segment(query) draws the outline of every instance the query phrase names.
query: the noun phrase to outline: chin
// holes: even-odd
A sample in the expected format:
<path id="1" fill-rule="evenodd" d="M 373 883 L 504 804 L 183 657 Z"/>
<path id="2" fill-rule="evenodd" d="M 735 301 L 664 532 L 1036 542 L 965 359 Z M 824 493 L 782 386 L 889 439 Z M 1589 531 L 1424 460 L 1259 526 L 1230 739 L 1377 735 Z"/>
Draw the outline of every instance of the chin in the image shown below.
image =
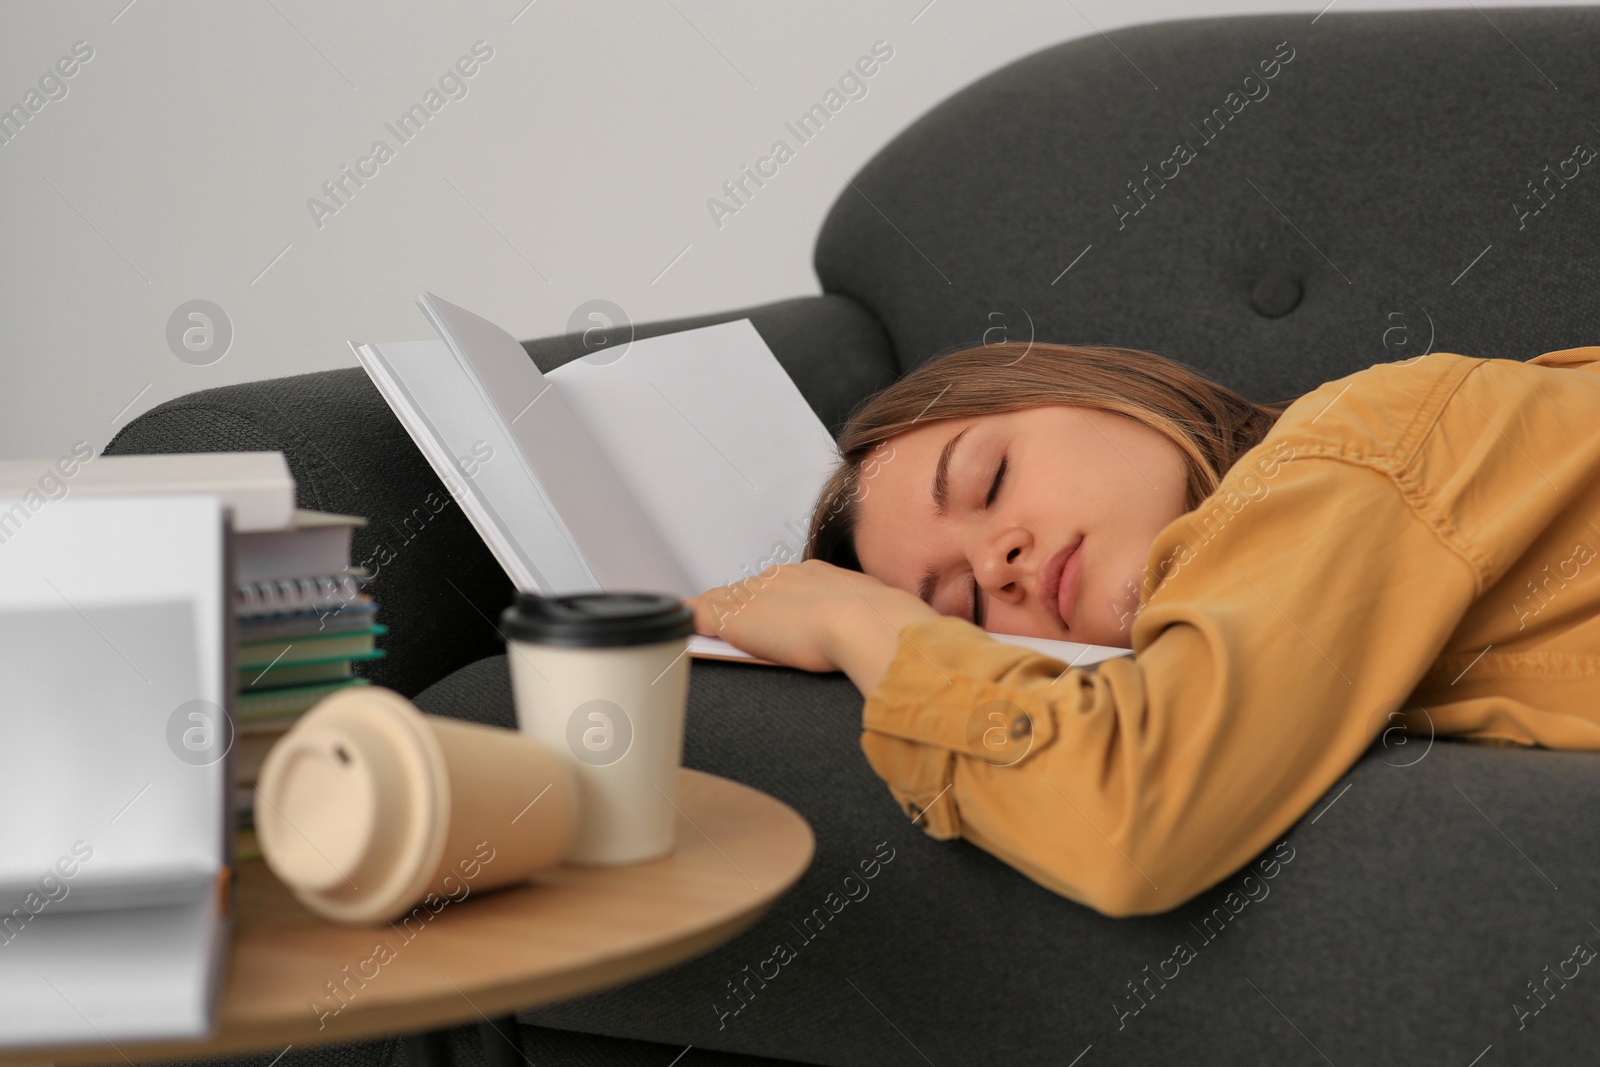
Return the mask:
<path id="1" fill-rule="evenodd" d="M 1088 643 L 1126 649 L 1132 649 L 1131 635 L 1125 630 L 1124 631 L 1102 640 L 1087 642 Z"/>
<path id="2" fill-rule="evenodd" d="M 1109 611 L 1103 619 L 1094 619 L 1074 630 L 1070 630 L 1059 639 L 1100 646 L 1132 649 L 1131 632 L 1133 617 L 1128 615 L 1119 628 L 1117 614 Z"/>
<path id="3" fill-rule="evenodd" d="M 1107 606 L 1102 630 L 1105 639 L 1094 642 L 1112 647 L 1132 648 L 1132 632 L 1136 619 L 1142 608 L 1137 586 L 1131 581 L 1126 581 L 1121 597 L 1108 597 L 1105 601 Z"/>

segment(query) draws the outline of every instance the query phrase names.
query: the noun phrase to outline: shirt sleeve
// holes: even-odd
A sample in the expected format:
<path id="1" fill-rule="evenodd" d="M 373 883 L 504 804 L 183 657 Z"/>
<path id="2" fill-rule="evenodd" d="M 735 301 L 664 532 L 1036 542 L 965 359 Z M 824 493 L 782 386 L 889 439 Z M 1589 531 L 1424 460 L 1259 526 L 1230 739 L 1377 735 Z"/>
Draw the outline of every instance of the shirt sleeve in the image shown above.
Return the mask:
<path id="1" fill-rule="evenodd" d="M 863 708 L 862 751 L 908 816 L 934 838 L 964 837 L 1057 893 L 1113 916 L 1155 913 L 1178 906 L 1248 863 L 1314 805 L 1389 725 L 1476 596 L 1475 571 L 1402 484 L 1385 472 L 1335 456 L 1308 454 L 1237 476 L 1243 460 L 1201 507 L 1163 530 L 1147 558 L 1163 578 L 1133 623 L 1133 654 L 1084 668 L 994 640 L 967 621 L 945 616 L 903 628 L 893 661 Z"/>

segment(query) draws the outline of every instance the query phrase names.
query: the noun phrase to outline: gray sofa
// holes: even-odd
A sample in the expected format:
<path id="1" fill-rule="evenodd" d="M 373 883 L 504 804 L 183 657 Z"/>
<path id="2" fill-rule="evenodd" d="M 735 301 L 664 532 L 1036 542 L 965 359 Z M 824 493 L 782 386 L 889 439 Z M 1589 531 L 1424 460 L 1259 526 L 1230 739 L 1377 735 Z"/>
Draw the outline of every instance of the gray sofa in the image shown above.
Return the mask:
<path id="1" fill-rule="evenodd" d="M 1518 359 L 1600 338 L 1600 66 L 1600 9 L 1568 8 L 1346 13 L 1161 22 L 1048 46 L 981 79 L 928 112 L 878 153 L 840 194 L 817 237 L 814 265 L 824 295 L 639 327 L 640 336 L 749 316 L 827 425 L 893 376 L 948 348 L 1006 337 L 1139 346 L 1180 360 L 1259 401 L 1291 396 L 1370 364 L 1439 350 Z M 521 1042 L 532 1063 L 751 1064 L 780 1060 L 822 1064 L 1441 1063 L 1594 1062 L 1600 968 L 1576 962 L 1577 945 L 1600 946 L 1600 755 L 1511 750 L 1387 733 L 1277 847 L 1189 904 L 1165 915 L 1114 921 L 1053 895 L 966 842 L 936 843 L 908 824 L 857 749 L 860 697 L 844 677 L 695 663 L 685 761 L 776 794 L 812 822 L 819 846 L 809 874 L 750 931 L 700 959 L 611 992 L 524 1013 Z M 369 674 L 437 713 L 512 723 L 503 651 L 491 621 L 512 596 L 507 580 L 359 369 L 348 369 L 212 390 L 160 405 L 118 434 L 111 453 L 276 448 L 288 453 L 305 506 L 369 515 L 357 557 L 388 551 L 375 581 L 391 652 Z M 851 868 L 883 846 L 894 851 L 866 896 L 837 913 L 808 941 L 796 932 Z M 385 1063 L 401 1055 L 396 1041 L 289 1053 L 283 1063 Z M 583 354 L 575 336 L 524 343 L 545 369 Z M 747 978 L 782 940 L 797 954 L 770 982 Z M 475 1057 L 463 1028 L 456 1053 Z"/>

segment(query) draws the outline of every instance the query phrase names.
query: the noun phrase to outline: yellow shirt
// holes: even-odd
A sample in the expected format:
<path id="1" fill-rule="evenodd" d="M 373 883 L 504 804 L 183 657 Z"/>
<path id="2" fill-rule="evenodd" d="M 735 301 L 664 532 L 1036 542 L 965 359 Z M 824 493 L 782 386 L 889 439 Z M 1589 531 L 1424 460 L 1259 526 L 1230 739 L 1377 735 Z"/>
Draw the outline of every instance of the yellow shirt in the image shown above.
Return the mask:
<path id="1" fill-rule="evenodd" d="M 1600 346 L 1550 352 L 1526 362 L 1443 353 L 1372 367 L 1321 386 L 1290 405 L 1269 434 L 1225 475 L 1216 493 L 1160 531 L 1147 558 L 1144 605 L 1131 625 L 1132 655 L 1083 668 L 994 640 L 965 620 L 947 616 L 904 627 L 889 671 L 864 703 L 862 749 L 908 815 L 933 838 L 964 837 L 1055 892 L 1113 916 L 1173 909 L 1242 867 L 1304 815 L 1385 731 L 1405 729 L 1420 753 L 1429 734 L 1569 749 L 1600 748 Z"/>

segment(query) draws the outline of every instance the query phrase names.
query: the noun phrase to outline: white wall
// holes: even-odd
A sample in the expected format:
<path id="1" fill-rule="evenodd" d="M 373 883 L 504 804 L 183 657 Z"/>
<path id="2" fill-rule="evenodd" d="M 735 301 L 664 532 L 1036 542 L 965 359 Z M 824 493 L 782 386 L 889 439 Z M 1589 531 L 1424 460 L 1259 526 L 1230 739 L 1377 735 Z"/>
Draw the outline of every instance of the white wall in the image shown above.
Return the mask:
<path id="1" fill-rule="evenodd" d="M 355 364 L 346 339 L 385 341 L 431 336 L 413 298 L 426 288 L 493 319 L 521 339 L 563 332 L 574 308 L 594 298 L 613 300 L 636 322 L 724 309 L 818 291 L 809 256 L 822 217 L 848 178 L 899 130 L 957 89 L 1009 61 L 1054 43 L 1128 24 L 1213 14 L 1303 12 L 1309 24 L 1327 2 L 1195 0 L 913 0 L 760 4 L 715 0 L 497 0 L 491 3 L 103 0 L 0 5 L 0 109 L 11 109 L 41 84 L 53 94 L 0 149 L 0 457 L 54 456 L 82 438 L 98 449 L 127 421 L 165 399 L 213 386 Z M 878 40 L 894 50 L 866 88 L 719 229 L 706 201 L 785 133 L 783 123 L 808 109 Z M 234 331 L 227 353 L 205 366 L 179 360 L 168 343 L 168 317 L 195 298 L 220 306 Z M 493 53 L 404 145 L 386 127 L 482 41 Z M 383 139 L 394 155 L 320 227 L 306 202 Z M 48 77 L 81 40 L 93 54 L 58 85 Z M 1398 5 L 1338 0 L 1337 11 Z"/>

